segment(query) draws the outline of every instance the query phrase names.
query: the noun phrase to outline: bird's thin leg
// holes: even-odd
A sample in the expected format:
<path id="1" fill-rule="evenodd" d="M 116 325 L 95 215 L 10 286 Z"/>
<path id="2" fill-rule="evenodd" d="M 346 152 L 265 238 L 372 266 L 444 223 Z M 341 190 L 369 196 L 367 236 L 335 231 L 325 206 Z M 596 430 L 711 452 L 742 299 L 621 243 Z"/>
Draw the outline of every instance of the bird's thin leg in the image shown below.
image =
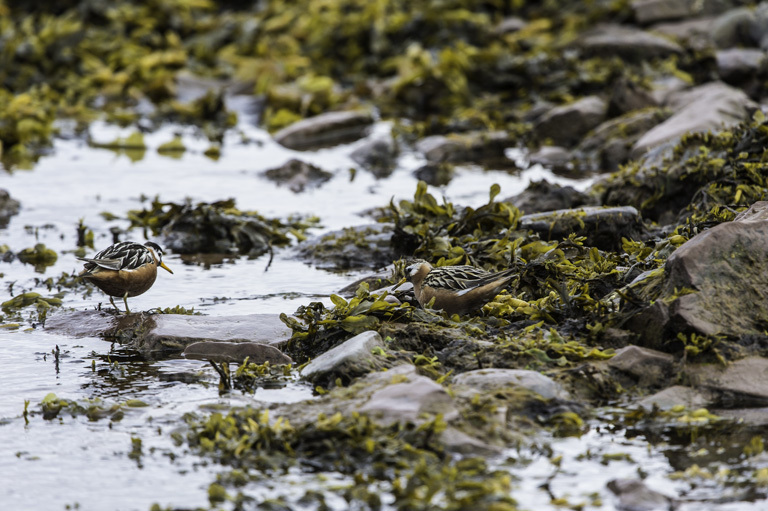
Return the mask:
<path id="1" fill-rule="evenodd" d="M 118 313 L 120 312 L 119 309 L 115 303 L 112 296 L 110 296 L 109 299 L 112 305 L 117 311 Z"/>
<path id="2" fill-rule="evenodd" d="M 123 297 L 125 305 L 126 311 L 126 315 L 130 314 L 130 312 L 127 301 L 128 293 L 126 292 Z"/>

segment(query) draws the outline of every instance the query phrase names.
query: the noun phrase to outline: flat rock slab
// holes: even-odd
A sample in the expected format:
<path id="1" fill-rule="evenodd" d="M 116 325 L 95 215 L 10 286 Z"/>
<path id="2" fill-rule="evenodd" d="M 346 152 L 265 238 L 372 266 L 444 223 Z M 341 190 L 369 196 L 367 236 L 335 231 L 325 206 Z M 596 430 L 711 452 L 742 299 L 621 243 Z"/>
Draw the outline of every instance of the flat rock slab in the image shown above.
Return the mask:
<path id="1" fill-rule="evenodd" d="M 235 343 L 210 341 L 208 342 L 199 342 L 191 344 L 184 350 L 183 355 L 187 358 L 199 360 L 205 360 L 222 363 L 236 363 L 240 364 L 248 360 L 249 363 L 262 364 L 266 362 L 275 365 L 284 365 L 292 363 L 292 359 L 273 346 L 265 344 L 250 342 Z"/>
<path id="2" fill-rule="evenodd" d="M 699 390 L 688 387 L 676 385 L 646 397 L 636 402 L 637 405 L 650 410 L 655 406 L 662 410 L 668 410 L 676 406 L 682 405 L 690 409 L 696 409 L 710 406 L 713 402 L 713 396 L 705 390 Z"/>
<path id="3" fill-rule="evenodd" d="M 101 311 L 70 311 L 54 315 L 46 322 L 45 329 L 77 337 L 91 336 L 102 337 L 123 342 L 145 355 L 171 354 L 181 352 L 190 344 L 206 341 L 241 342 L 252 342 L 271 345 L 276 345 L 288 340 L 293 332 L 276 315 L 260 314 L 233 316 L 214 316 L 159 314 L 142 314 L 116 315 Z"/>
<path id="4" fill-rule="evenodd" d="M 537 393 L 546 399 L 558 398 L 569 399 L 569 394 L 562 386 L 550 378 L 535 371 L 518 369 L 491 368 L 469 371 L 456 376 L 452 382 L 456 385 L 462 385 L 475 388 L 478 390 L 485 391 L 510 385 L 522 387 Z"/>
<path id="5" fill-rule="evenodd" d="M 384 359 L 373 352 L 376 348 L 383 350 L 385 346 L 381 337 L 376 331 L 368 331 L 357 335 L 314 359 L 301 370 L 301 376 L 305 379 L 314 383 L 327 385 L 333 382 L 338 376 L 344 380 L 349 381 L 355 377 L 380 369 L 385 366 Z"/>
<path id="6" fill-rule="evenodd" d="M 731 403 L 735 402 L 743 407 L 768 405 L 768 359 L 762 357 L 752 356 L 730 363 L 726 366 L 713 364 L 703 365 L 692 365 L 686 368 L 685 374 L 698 387 L 702 387 L 725 397 Z"/>
<path id="7" fill-rule="evenodd" d="M 672 55 L 679 55 L 683 53 L 683 47 L 665 37 L 632 27 L 608 24 L 596 26 L 596 27 L 577 41 L 576 46 L 588 55 L 609 56 L 619 56 L 623 59 L 635 60 L 635 61 L 666 57 Z"/>

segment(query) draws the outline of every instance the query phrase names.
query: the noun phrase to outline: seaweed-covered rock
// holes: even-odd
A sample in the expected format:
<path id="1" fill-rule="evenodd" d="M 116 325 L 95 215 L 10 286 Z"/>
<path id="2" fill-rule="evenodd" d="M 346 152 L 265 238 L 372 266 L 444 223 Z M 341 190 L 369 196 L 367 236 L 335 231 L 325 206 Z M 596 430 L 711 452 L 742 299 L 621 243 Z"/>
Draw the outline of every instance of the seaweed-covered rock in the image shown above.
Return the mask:
<path id="1" fill-rule="evenodd" d="M 583 206 L 591 206 L 596 205 L 596 199 L 569 186 L 563 186 L 544 180 L 532 181 L 524 191 L 517 195 L 507 198 L 505 202 L 511 203 L 523 213 L 528 214 L 558 210 L 572 209 Z"/>
<path id="2" fill-rule="evenodd" d="M 190 359 L 205 360 L 222 363 L 237 363 L 242 365 L 247 359 L 249 363 L 260 364 L 267 362 L 274 365 L 289 364 L 293 361 L 276 347 L 266 344 L 251 342 L 243 342 L 237 343 L 213 341 L 191 343 L 184 350 L 182 355 Z"/>
<path id="3" fill-rule="evenodd" d="M 632 150 L 632 156 L 636 158 L 642 155 L 652 148 L 678 139 L 686 133 L 720 130 L 750 119 L 757 106 L 744 92 L 720 82 L 713 82 L 670 95 L 666 104 L 674 112 L 672 116 L 648 131 L 636 142 Z"/>
<path id="4" fill-rule="evenodd" d="M 633 206 L 623 207 L 585 207 L 573 209 L 561 210 L 523 215 L 520 219 L 520 228 L 529 229 L 540 234 L 543 238 L 552 240 L 563 239 L 574 233 L 587 237 L 586 244 L 607 250 L 616 250 L 620 247 L 622 237 L 630 239 L 637 239 L 641 237 L 644 229 L 638 212 Z"/>
<path id="5" fill-rule="evenodd" d="M 430 185 L 438 187 L 447 185 L 453 179 L 455 171 L 453 165 L 449 163 L 428 163 L 413 171 L 413 175 L 418 179 L 425 182 Z"/>
<path id="6" fill-rule="evenodd" d="M 279 144 L 291 149 L 304 150 L 353 141 L 365 136 L 369 127 L 373 122 L 373 118 L 368 111 L 338 111 L 336 112 L 329 112 L 298 121 L 275 133 L 273 137 Z"/>
<path id="7" fill-rule="evenodd" d="M 536 136 L 540 139 L 551 139 L 555 144 L 567 146 L 572 145 L 583 137 L 585 133 L 599 125 L 605 119 L 607 111 L 607 103 L 602 99 L 596 96 L 589 96 L 569 104 L 556 107 L 547 112 L 536 122 L 534 129 Z"/>
<path id="8" fill-rule="evenodd" d="M 381 136 L 365 142 L 351 153 L 350 158 L 367 170 L 373 173 L 376 178 L 383 178 L 389 176 L 396 166 L 398 150 L 393 136 Z"/>
<path id="9" fill-rule="evenodd" d="M 671 55 L 679 55 L 683 53 L 683 48 L 676 43 L 664 37 L 632 27 L 610 24 L 597 26 L 583 35 L 575 45 L 588 55 L 611 56 L 619 55 L 622 59 L 635 60 L 649 60 L 654 58 L 667 57 Z"/>
<path id="10" fill-rule="evenodd" d="M 456 376 L 453 380 L 454 385 L 462 385 L 474 388 L 481 391 L 489 391 L 511 385 L 525 388 L 538 394 L 545 399 L 551 399 L 555 398 L 566 399 L 570 397 L 567 391 L 559 384 L 550 378 L 536 371 L 520 369 L 511 369 L 496 368 L 492 369 L 480 369 L 466 372 Z"/>
<path id="11" fill-rule="evenodd" d="M 514 144 L 514 140 L 507 132 L 497 131 L 493 132 L 478 132 L 446 135 L 435 135 L 427 137 L 419 141 L 416 146 L 417 150 L 423 153 L 428 161 L 437 163 L 446 162 L 461 162 L 491 159 L 504 158 L 504 151 Z"/>
<path id="12" fill-rule="evenodd" d="M 299 193 L 308 188 L 316 188 L 331 179 L 333 174 L 313 165 L 297 159 L 292 159 L 281 166 L 264 171 L 263 175 L 279 184 L 288 186 L 292 192 Z"/>
<path id="13" fill-rule="evenodd" d="M 395 258 L 390 242 L 392 235 L 392 226 L 385 224 L 372 224 L 345 228 L 308 239 L 298 247 L 298 256 L 320 268 L 334 270 L 363 269 L 373 269 L 390 264 Z"/>
<path id="14" fill-rule="evenodd" d="M 370 372 L 380 370 L 387 365 L 384 356 L 384 343 L 380 335 L 374 331 L 366 331 L 351 338 L 343 343 L 320 355 L 307 364 L 301 371 L 301 376 L 305 379 L 319 385 L 327 387 L 332 386 L 337 378 L 348 384 L 352 379 Z M 380 353 L 376 354 L 377 348 Z"/>
<path id="15" fill-rule="evenodd" d="M 637 111 L 633 111 L 621 116 L 604 122 L 594 129 L 578 146 L 576 152 L 582 162 L 587 162 L 588 170 L 601 171 L 615 171 L 629 159 L 634 144 L 651 129 L 668 118 L 671 114 L 668 110 L 661 108 L 648 108 Z"/>
<path id="16" fill-rule="evenodd" d="M 11 216 L 18 214 L 20 207 L 20 203 L 11 197 L 7 190 L 4 189 L 0 189 L 0 227 L 3 227 L 7 225 Z"/>
<path id="17" fill-rule="evenodd" d="M 768 250 L 768 204 L 759 201 L 745 214 L 733 221 L 719 224 L 697 235 L 675 251 L 666 262 L 664 290 L 652 306 L 647 307 L 635 324 L 646 343 L 657 345 L 663 338 L 657 336 L 665 331 L 668 337 L 678 333 L 710 336 L 721 335 L 736 337 L 747 335 L 762 335 L 768 325 L 768 291 L 762 283 L 768 281 L 768 260 L 764 257 Z"/>
<path id="18" fill-rule="evenodd" d="M 165 248 L 180 254 L 212 253 L 228 254 L 235 253 L 252 256 L 258 256 L 268 251 L 272 245 L 277 246 L 289 245 L 292 240 L 291 233 L 300 234 L 314 224 L 317 220 L 292 219 L 288 224 L 275 219 L 268 219 L 255 212 L 246 212 L 238 210 L 233 199 L 211 203 L 166 203 L 154 200 L 149 209 L 130 211 L 128 216 L 133 226 L 148 227 L 156 234 L 163 233 Z"/>

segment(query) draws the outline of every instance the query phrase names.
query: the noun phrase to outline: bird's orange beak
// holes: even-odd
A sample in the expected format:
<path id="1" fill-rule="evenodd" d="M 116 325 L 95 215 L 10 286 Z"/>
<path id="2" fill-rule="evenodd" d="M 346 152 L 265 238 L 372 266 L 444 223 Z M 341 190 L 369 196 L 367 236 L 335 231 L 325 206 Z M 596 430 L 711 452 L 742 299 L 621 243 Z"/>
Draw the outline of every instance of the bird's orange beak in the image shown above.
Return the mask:
<path id="1" fill-rule="evenodd" d="M 173 272 L 169 267 L 164 264 L 166 263 L 160 262 L 160 267 L 161 267 L 170 273 L 173 274 Z"/>

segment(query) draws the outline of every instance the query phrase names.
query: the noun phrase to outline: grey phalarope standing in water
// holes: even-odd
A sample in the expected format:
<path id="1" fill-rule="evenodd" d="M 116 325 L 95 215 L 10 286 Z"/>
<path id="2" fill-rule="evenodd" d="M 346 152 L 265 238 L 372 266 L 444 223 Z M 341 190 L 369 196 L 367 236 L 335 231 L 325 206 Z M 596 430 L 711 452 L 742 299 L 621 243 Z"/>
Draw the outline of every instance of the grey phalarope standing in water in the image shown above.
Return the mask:
<path id="1" fill-rule="evenodd" d="M 148 242 L 143 245 L 133 242 L 121 242 L 112 245 L 97 253 L 91 258 L 77 258 L 85 262 L 84 269 L 79 276 L 91 282 L 108 295 L 111 303 L 119 311 L 112 297 L 122 297 L 125 304 L 126 314 L 130 313 L 127 302 L 127 298 L 137 296 L 142 294 L 152 287 L 156 279 L 158 266 L 173 273 L 162 261 L 163 252 L 160 246 L 153 242 Z"/>

